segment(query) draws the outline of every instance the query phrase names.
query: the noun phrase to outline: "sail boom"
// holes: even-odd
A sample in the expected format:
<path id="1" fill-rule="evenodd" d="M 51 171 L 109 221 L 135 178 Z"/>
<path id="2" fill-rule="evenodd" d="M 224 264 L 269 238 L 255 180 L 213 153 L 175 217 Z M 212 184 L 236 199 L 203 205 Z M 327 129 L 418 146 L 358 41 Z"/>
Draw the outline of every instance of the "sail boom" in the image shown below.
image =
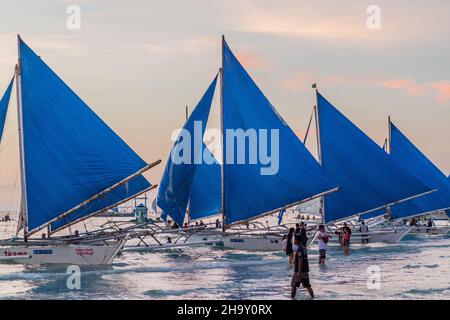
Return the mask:
<path id="1" fill-rule="evenodd" d="M 435 189 L 409 197 L 387 204 L 362 212 L 353 215 L 340 219 L 328 222 L 327 224 L 331 224 L 343 221 L 357 217 L 379 210 L 383 209 L 387 209 L 389 207 L 403 203 L 426 195 L 433 193 L 437 191 L 437 189 Z"/>
<path id="2" fill-rule="evenodd" d="M 152 190 L 158 187 L 158 185 L 157 184 L 149 187 L 124 199 L 118 202 L 104 208 L 100 210 L 94 212 L 88 215 L 73 221 L 63 226 L 51 231 L 48 235 L 49 237 L 52 233 L 53 234 L 69 227 L 75 224 L 98 215 L 126 202 L 132 200 L 132 199 Z"/>
<path id="3" fill-rule="evenodd" d="M 159 164 L 162 160 L 158 160 L 154 162 L 143 167 L 143 168 L 131 175 L 111 186 L 93 196 L 80 204 L 65 212 L 61 214 L 44 224 L 36 228 L 29 232 L 29 236 L 45 228 L 49 225 L 58 221 L 76 211 L 84 207 L 90 203 L 96 200 L 112 191 L 125 184 L 132 179 L 138 176 Z"/>
<path id="4" fill-rule="evenodd" d="M 335 192 L 339 191 L 340 187 L 336 187 L 334 188 L 329 190 L 315 195 L 299 201 L 289 204 L 262 214 L 251 218 L 252 219 L 247 219 L 231 223 L 231 224 L 227 225 L 227 227 L 232 227 L 230 226 L 238 225 L 244 223 L 248 221 L 255 220 L 278 212 L 281 210 L 285 210 L 294 206 L 296 206 L 315 199 L 319 198 L 324 197 Z"/>
<path id="5" fill-rule="evenodd" d="M 448 210 L 450 210 L 450 207 L 448 207 L 446 208 L 438 209 L 425 212 L 424 212 L 417 214 L 412 215 L 399 218 L 393 219 L 393 221 L 400 221 L 406 219 L 411 219 L 417 217 L 418 217 L 435 214 L 442 212 L 444 212 L 444 213 Z"/>

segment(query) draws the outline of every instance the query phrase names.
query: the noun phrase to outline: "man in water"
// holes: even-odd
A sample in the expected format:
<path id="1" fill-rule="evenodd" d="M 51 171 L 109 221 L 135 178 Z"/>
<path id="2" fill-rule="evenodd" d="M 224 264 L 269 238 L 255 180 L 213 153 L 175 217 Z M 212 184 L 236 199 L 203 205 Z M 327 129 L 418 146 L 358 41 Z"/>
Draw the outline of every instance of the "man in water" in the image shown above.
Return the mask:
<path id="1" fill-rule="evenodd" d="M 325 263 L 327 246 L 328 240 L 329 242 L 329 237 L 326 232 L 325 228 L 322 224 L 321 226 L 320 224 L 318 234 L 319 254 L 319 265 L 324 267 Z"/>
<path id="2" fill-rule="evenodd" d="M 359 230 L 361 234 L 362 241 L 363 245 L 365 243 L 369 243 L 369 234 L 368 236 L 369 229 L 367 225 L 366 225 L 364 220 L 362 220 L 360 226 Z"/>
<path id="3" fill-rule="evenodd" d="M 314 298 L 314 293 L 311 287 L 309 279 L 309 266 L 307 250 L 301 243 L 302 240 L 300 235 L 296 235 L 294 238 L 294 242 L 297 246 L 297 249 L 295 253 L 295 259 L 294 272 L 292 277 L 291 286 L 291 298 L 295 300 L 297 289 L 301 284 L 307 289 L 311 297 Z"/>

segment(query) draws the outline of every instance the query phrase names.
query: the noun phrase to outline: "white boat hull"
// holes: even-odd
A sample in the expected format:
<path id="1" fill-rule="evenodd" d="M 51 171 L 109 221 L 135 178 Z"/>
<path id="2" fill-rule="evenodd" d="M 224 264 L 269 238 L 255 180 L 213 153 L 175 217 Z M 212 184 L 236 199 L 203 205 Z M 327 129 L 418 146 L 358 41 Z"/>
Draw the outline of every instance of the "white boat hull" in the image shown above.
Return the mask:
<path id="1" fill-rule="evenodd" d="M 446 227 L 412 227 L 411 230 L 410 234 L 415 235 L 446 235 L 448 232 L 450 228 Z"/>
<path id="2" fill-rule="evenodd" d="M 350 244 L 379 243 L 379 242 L 384 243 L 389 243 L 394 244 L 399 243 L 410 231 L 409 227 L 402 229 L 396 229 L 378 230 L 370 231 L 367 233 L 356 232 L 352 233 L 350 240 Z"/>
<path id="3" fill-rule="evenodd" d="M 85 245 L 69 244 L 38 246 L 4 246 L 0 247 L 0 263 L 25 264 L 57 264 L 80 265 L 110 265 L 123 247 L 124 241 L 121 241 L 113 245 Z"/>
<path id="4" fill-rule="evenodd" d="M 283 251 L 281 237 L 271 236 L 233 236 L 231 235 L 222 237 L 223 244 L 225 248 L 233 249 L 237 250 L 258 251 Z"/>

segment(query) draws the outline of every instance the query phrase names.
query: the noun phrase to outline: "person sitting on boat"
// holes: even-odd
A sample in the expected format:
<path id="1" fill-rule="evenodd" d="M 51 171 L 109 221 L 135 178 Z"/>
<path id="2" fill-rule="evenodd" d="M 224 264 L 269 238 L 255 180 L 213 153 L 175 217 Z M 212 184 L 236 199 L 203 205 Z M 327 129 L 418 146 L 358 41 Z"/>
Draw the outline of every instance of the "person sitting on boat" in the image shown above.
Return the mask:
<path id="1" fill-rule="evenodd" d="M 361 232 L 362 243 L 369 243 L 369 234 L 368 236 L 369 229 L 367 225 L 364 220 L 362 220 L 359 227 L 359 231 Z"/>
<path id="2" fill-rule="evenodd" d="M 294 271 L 291 282 L 291 298 L 295 300 L 297 289 L 301 284 L 307 289 L 311 297 L 314 298 L 314 293 L 311 286 L 309 278 L 309 263 L 308 259 L 307 248 L 302 245 L 302 240 L 300 235 L 295 235 L 294 242 L 297 247 L 297 249 L 294 254 L 295 256 L 295 260 Z"/>
<path id="3" fill-rule="evenodd" d="M 412 218 L 410 222 L 410 226 L 417 226 L 417 219 L 416 218 Z"/>
<path id="4" fill-rule="evenodd" d="M 319 254 L 319 265 L 325 265 L 326 254 L 327 246 L 329 239 L 329 237 L 323 225 L 320 225 L 318 230 L 318 234 Z"/>
<path id="5" fill-rule="evenodd" d="M 79 231 L 77 230 L 75 230 L 73 235 L 72 238 L 79 238 Z M 80 240 L 72 240 L 70 241 L 69 239 L 70 243 L 75 244 L 79 244 L 80 242 Z"/>
<path id="6" fill-rule="evenodd" d="M 182 228 L 187 229 L 189 228 L 189 227 L 188 223 L 186 223 L 188 222 L 184 223 L 184 227 Z"/>
<path id="7" fill-rule="evenodd" d="M 200 220 L 200 221 L 199 225 L 202 226 L 204 226 L 204 224 L 203 220 Z"/>

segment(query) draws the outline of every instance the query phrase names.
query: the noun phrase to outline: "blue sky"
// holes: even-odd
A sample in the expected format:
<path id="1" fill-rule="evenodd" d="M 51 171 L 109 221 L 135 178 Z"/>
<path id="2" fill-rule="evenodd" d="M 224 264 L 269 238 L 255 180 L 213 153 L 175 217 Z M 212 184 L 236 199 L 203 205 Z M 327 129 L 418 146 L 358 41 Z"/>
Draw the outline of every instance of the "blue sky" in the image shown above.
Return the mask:
<path id="1" fill-rule="evenodd" d="M 177 1 L 105 0 L 61 1 L 51 0 L 31 1 L 17 0 L 13 2 L 3 1 L 0 13 L 0 90 L 6 88 L 16 60 L 16 33 L 20 32 L 23 38 L 87 103 L 147 161 L 166 158 L 172 145 L 170 138 L 172 131 L 183 125 L 185 104 L 193 107 L 204 91 L 220 65 L 220 36 L 224 33 L 230 46 L 277 109 L 299 135 L 303 136 L 315 97 L 309 86 L 316 81 L 321 92 L 376 141 L 381 144 L 387 133 L 387 115 L 391 115 L 394 122 L 446 173 L 450 173 L 450 17 L 450 2 L 438 0 L 432 2 L 414 1 L 298 1 L 246 1 L 191 0 Z M 2 178 L 0 191 L 10 190 L 16 178 L 15 155 L 5 156 L 5 151 L 0 156 Z M 65 24 L 69 16 L 66 12 L 68 5 L 78 5 L 81 10 L 81 30 L 69 30 Z M 381 8 L 381 30 L 369 30 L 366 25 L 368 6 L 374 4 Z M 15 118 L 11 112 L 4 144 L 14 135 Z M 154 182 L 158 182 L 163 169 L 163 164 L 149 176 Z M 1 149 L 16 152 L 12 147 L 3 145 Z"/>

